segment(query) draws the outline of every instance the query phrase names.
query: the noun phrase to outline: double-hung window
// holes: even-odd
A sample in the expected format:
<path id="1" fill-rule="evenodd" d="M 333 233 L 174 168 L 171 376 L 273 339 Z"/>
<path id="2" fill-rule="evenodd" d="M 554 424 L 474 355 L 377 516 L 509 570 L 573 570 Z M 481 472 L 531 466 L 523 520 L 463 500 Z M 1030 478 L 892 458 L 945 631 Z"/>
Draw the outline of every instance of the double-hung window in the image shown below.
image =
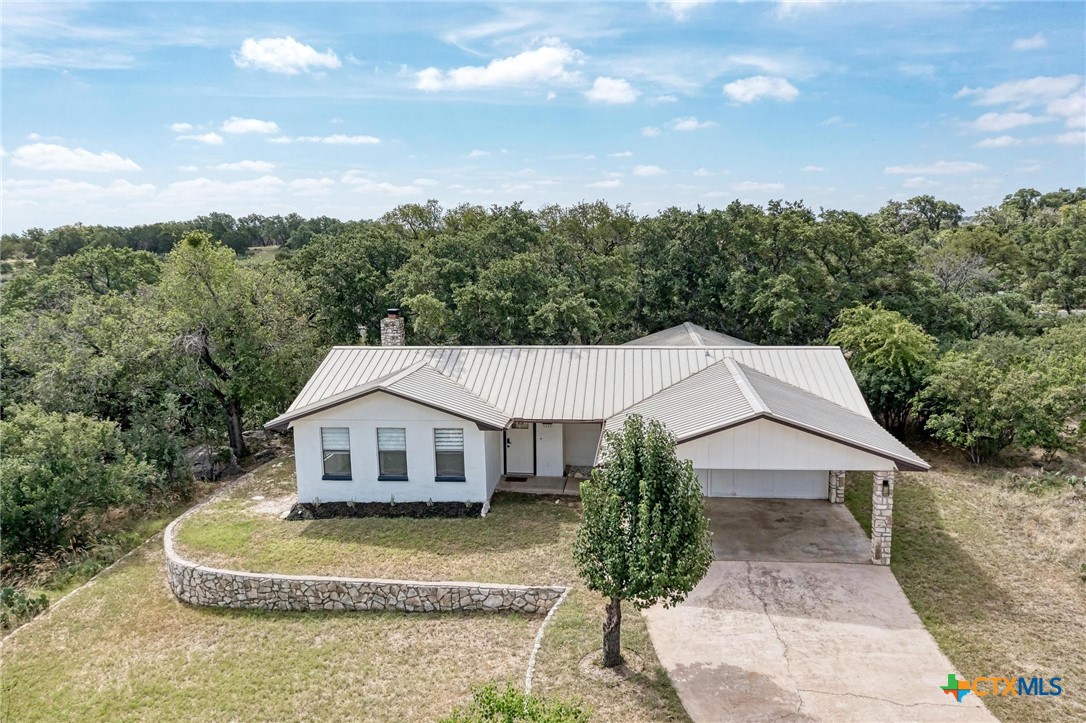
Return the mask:
<path id="1" fill-rule="evenodd" d="M 408 480 L 406 445 L 406 428 L 377 428 L 377 436 L 379 471 L 379 480 L 396 481 L 404 481 Z"/>
<path id="2" fill-rule="evenodd" d="M 352 479 L 349 428 L 321 428 L 322 457 L 323 461 L 323 478 L 327 480 L 348 480 Z"/>
<path id="3" fill-rule="evenodd" d="M 435 481 L 465 481 L 464 446 L 464 434 L 463 429 L 457 428 L 435 429 L 434 434 L 436 471 Z"/>

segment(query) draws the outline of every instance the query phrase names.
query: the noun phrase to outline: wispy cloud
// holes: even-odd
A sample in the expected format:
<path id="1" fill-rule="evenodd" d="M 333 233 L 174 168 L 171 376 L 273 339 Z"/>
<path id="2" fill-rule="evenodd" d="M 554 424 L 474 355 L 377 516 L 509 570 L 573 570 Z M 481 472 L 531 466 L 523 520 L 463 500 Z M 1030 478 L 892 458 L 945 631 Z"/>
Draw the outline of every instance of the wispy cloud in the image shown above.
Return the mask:
<path id="1" fill-rule="evenodd" d="M 979 148 L 1003 148 L 1018 145 L 1021 143 L 1020 139 L 1009 135 L 1003 135 L 996 137 L 992 137 L 984 139 L 975 144 L 974 147 Z"/>
<path id="2" fill-rule="evenodd" d="M 692 116 L 688 117 L 677 118 L 670 122 L 670 126 L 674 131 L 686 132 L 710 128 L 718 124 L 714 121 L 699 121 L 697 117 Z"/>
<path id="3" fill-rule="evenodd" d="M 296 40 L 291 36 L 277 38 L 247 39 L 243 42 L 241 48 L 233 54 L 233 61 L 237 67 L 263 70 L 274 73 L 289 75 L 336 69 L 343 65 L 332 49 L 321 52 L 310 46 Z"/>
<path id="4" fill-rule="evenodd" d="M 265 161 L 242 160 L 237 162 L 221 163 L 214 166 L 217 170 L 240 171 L 268 172 L 272 170 L 277 166 L 273 163 Z"/>
<path id="5" fill-rule="evenodd" d="M 786 101 L 793 101 L 799 94 L 799 90 L 784 78 L 764 76 L 753 76 L 728 83 L 723 88 L 724 94 L 733 100 L 740 103 L 749 103 L 765 98 Z"/>
<path id="6" fill-rule="evenodd" d="M 1019 51 L 1041 49 L 1047 47 L 1047 41 L 1043 33 L 1039 32 L 1034 35 L 1029 37 L 1016 39 L 1012 44 L 1012 48 Z"/>
<path id="7" fill-rule="evenodd" d="M 645 137 L 656 137 L 661 135 L 661 130 L 657 127 L 650 126 L 642 127 L 641 135 Z"/>
<path id="8" fill-rule="evenodd" d="M 608 157 L 613 158 L 624 158 L 631 157 L 635 154 L 628 150 L 624 150 L 626 151 L 622 151 L 608 154 Z"/>
<path id="9" fill-rule="evenodd" d="M 632 171 L 633 175 L 643 177 L 652 177 L 664 175 L 668 172 L 659 166 L 653 165 L 636 165 Z"/>
<path id="10" fill-rule="evenodd" d="M 693 11 L 699 7 L 712 4 L 714 0 L 660 0 L 650 4 L 656 10 L 670 14 L 673 18 L 680 22 L 688 19 Z"/>
<path id="11" fill-rule="evenodd" d="M 599 188 L 604 189 L 617 188 L 622 186 L 622 180 L 615 178 L 612 179 L 602 180 L 586 184 L 586 187 L 591 188 Z"/>
<path id="12" fill-rule="evenodd" d="M 177 140 L 183 140 L 196 142 L 211 145 L 222 145 L 224 141 L 223 137 L 217 133 L 213 132 L 209 132 L 201 134 L 186 134 L 177 136 Z"/>
<path id="13" fill-rule="evenodd" d="M 963 161 L 947 161 L 941 160 L 933 163 L 925 164 L 890 166 L 885 168 L 885 173 L 892 175 L 908 175 L 912 176 L 925 175 L 958 175 L 974 173 L 987 170 L 986 166 L 980 163 Z"/>
<path id="14" fill-rule="evenodd" d="M 982 115 L 969 124 L 972 129 L 982 132 L 997 132 L 1025 126 L 1048 122 L 1050 118 L 1042 116 L 1036 116 L 1027 112 L 1012 112 L 1002 113 L 990 112 Z"/>
<path id="15" fill-rule="evenodd" d="M 173 132 L 181 134 L 191 132 L 194 128 L 193 124 L 182 122 L 177 122 L 179 123 L 174 123 L 169 126 L 169 129 Z"/>
<path id="16" fill-rule="evenodd" d="M 755 192 L 778 191 L 782 190 L 786 187 L 783 183 L 775 182 L 766 182 L 744 181 L 735 183 L 730 186 L 733 191 L 745 192 Z"/>
<path id="17" fill-rule="evenodd" d="M 807 165 L 801 169 L 802 172 L 811 173 L 823 172 L 826 170 L 824 167 L 816 165 Z"/>
<path id="18" fill-rule="evenodd" d="M 60 145 L 45 143 L 35 143 L 18 147 L 10 152 L 11 161 L 14 165 L 24 168 L 41 171 L 119 172 L 136 171 L 141 170 L 140 166 L 131 159 L 109 151 L 97 153 L 80 148 L 71 148 Z"/>
<path id="19" fill-rule="evenodd" d="M 341 179 L 342 183 L 353 187 L 357 192 L 374 193 L 385 195 L 417 195 L 423 192 L 419 186 L 410 184 L 399 185 L 384 181 L 375 181 L 364 172 L 352 170 L 345 173 Z"/>

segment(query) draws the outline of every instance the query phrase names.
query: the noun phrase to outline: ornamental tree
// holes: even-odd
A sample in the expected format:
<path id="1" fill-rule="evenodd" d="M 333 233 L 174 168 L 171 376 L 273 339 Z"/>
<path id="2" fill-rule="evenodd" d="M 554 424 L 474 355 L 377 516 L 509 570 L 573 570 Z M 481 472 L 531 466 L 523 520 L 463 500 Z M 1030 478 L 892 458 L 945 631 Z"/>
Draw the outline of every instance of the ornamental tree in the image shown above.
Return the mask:
<path id="1" fill-rule="evenodd" d="M 631 414 L 621 432 L 606 434 L 606 463 L 581 484 L 580 493 L 584 516 L 573 548 L 578 570 L 590 589 L 608 598 L 604 625 L 603 666 L 612 668 L 622 661 L 620 645 L 621 605 L 625 599 L 641 610 L 661 602 L 667 607 L 681 602 L 707 572 L 713 555 L 699 482 L 689 461 L 680 462 L 675 455 L 675 439 L 659 422 Z"/>

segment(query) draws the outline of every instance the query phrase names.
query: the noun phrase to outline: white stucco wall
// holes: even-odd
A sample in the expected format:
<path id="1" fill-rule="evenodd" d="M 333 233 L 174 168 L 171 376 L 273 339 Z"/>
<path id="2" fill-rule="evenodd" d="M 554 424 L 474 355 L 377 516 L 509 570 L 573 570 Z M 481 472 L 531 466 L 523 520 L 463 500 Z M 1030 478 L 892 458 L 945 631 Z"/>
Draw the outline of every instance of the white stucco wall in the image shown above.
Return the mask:
<path id="1" fill-rule="evenodd" d="M 564 425 L 556 423 L 547 424 L 538 422 L 535 426 L 536 444 L 536 472 L 538 476 L 562 476 L 564 471 L 563 442 L 563 429 Z"/>
<path id="2" fill-rule="evenodd" d="M 503 434 L 499 431 L 483 431 L 486 474 L 487 496 L 488 500 L 493 493 L 504 472 L 503 467 L 504 460 L 503 451 Z"/>
<path id="3" fill-rule="evenodd" d="M 396 501 L 409 502 L 425 501 L 446 502 L 454 501 L 483 502 L 489 498 L 487 460 L 483 433 L 473 422 L 381 392 L 378 392 L 301 419 L 293 423 L 299 502 L 324 501 L 388 502 L 394 497 Z M 435 482 L 434 428 L 460 428 L 464 430 L 465 482 Z M 378 473 L 376 431 L 377 427 L 401 427 L 406 429 L 408 481 L 379 481 Z M 323 480 L 320 427 L 347 427 L 350 431 L 352 480 Z"/>
<path id="4" fill-rule="evenodd" d="M 593 466 L 602 430 L 602 424 L 597 423 L 562 424 L 564 460 L 566 464 L 581 466 Z"/>
<path id="5" fill-rule="evenodd" d="M 696 469 L 768 470 L 881 470 L 896 469 L 896 465 L 887 459 L 784 425 L 762 419 L 678 445 L 676 451 L 679 458 L 691 460 Z"/>

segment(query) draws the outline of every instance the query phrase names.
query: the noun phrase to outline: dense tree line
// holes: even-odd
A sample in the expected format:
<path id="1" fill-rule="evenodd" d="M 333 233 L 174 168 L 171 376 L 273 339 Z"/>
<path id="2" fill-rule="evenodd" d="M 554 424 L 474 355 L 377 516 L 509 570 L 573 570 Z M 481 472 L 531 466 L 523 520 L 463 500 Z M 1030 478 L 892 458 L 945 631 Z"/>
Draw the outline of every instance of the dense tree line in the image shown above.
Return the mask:
<path id="1" fill-rule="evenodd" d="M 960 206 L 928 196 L 888 204 L 874 214 L 808 208 L 800 203 L 772 202 L 763 208 L 736 202 L 723 209 L 667 210 L 646 218 L 599 202 L 529 210 L 520 205 L 442 209 L 437 203 L 403 205 L 373 222 L 212 214 L 190 221 L 123 228 L 79 225 L 3 236 L 5 274 L 0 311 L 0 408 L 4 437 L 4 556 L 80 545 L 103 509 L 165 494 L 183 494 L 189 479 L 186 447 L 214 441 L 237 459 L 248 453 L 245 431 L 284 410 L 331 344 L 378 342 L 378 322 L 388 306 L 402 307 L 409 318 L 409 344 L 619 343 L 688 320 L 761 344 L 841 344 L 876 415 L 897 433 L 932 433 L 980 461 L 1015 443 L 1053 452 L 1076 444 L 1084 401 L 1084 325 L 1078 315 L 1086 305 L 1086 189 L 1043 194 L 1027 188 L 967 219 Z M 271 263 L 254 263 L 245 256 L 253 246 L 278 246 Z M 70 490 L 92 466 L 97 475 L 85 489 Z"/>

